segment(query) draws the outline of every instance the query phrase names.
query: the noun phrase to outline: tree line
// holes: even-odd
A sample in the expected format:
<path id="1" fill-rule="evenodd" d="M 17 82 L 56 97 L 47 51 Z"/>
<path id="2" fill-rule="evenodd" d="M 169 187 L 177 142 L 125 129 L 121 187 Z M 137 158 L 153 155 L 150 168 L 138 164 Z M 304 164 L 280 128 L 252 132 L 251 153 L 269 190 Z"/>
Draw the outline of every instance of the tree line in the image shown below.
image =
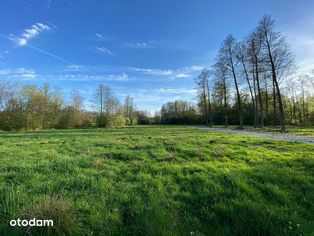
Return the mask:
<path id="1" fill-rule="evenodd" d="M 74 128 L 99 127 L 115 127 L 127 125 L 144 124 L 149 123 L 148 118 L 148 112 L 137 110 L 132 98 L 127 95 L 123 104 L 116 98 L 110 87 L 100 84 L 96 90 L 93 102 L 96 106 L 96 111 L 91 111 L 85 110 L 83 105 L 84 99 L 79 90 L 73 89 L 71 93 L 70 98 L 66 99 L 58 89 L 53 89 L 46 83 L 41 86 L 31 85 L 26 85 L 20 86 L 7 82 L 0 82 L 0 129 L 9 131 L 14 130 L 30 130 L 51 129 Z"/>
<path id="2" fill-rule="evenodd" d="M 262 127 L 265 125 L 280 125 L 282 131 L 286 130 L 286 123 L 307 125 L 314 124 L 314 93 L 313 76 L 304 74 L 300 75 L 291 75 L 295 69 L 294 58 L 284 35 L 276 30 L 274 20 L 269 16 L 264 16 L 258 23 L 257 27 L 248 35 L 239 42 L 232 35 L 228 35 L 222 44 L 218 52 L 214 63 L 210 69 L 204 68 L 200 74 L 195 80 L 198 93 L 197 102 L 197 109 L 194 108 L 194 116 L 202 119 L 204 123 L 211 127 L 214 124 L 223 124 L 227 127 L 230 124 L 238 124 L 242 130 L 244 124 L 251 125 L 255 127 Z M 177 117 L 177 110 L 186 109 L 179 114 L 185 114 L 191 110 L 190 108 L 185 106 L 177 108 L 173 108 L 185 103 L 182 101 L 177 101 L 171 104 L 165 104 L 161 110 L 161 121 L 168 121 L 167 117 Z M 171 111 L 170 106 L 173 112 L 165 112 L 164 110 Z"/>

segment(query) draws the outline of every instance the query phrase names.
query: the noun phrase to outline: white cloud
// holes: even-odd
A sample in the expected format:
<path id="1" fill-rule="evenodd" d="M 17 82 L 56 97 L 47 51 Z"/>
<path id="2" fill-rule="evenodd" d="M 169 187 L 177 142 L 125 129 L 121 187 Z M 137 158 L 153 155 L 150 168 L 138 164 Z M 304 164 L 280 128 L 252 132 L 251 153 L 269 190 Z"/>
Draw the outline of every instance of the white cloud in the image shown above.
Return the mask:
<path id="1" fill-rule="evenodd" d="M 66 67 L 66 71 L 71 71 L 72 72 L 76 71 L 80 71 L 81 67 L 80 65 L 70 65 Z"/>
<path id="2" fill-rule="evenodd" d="M 114 55 L 114 53 L 112 51 L 105 47 L 97 46 L 90 45 L 89 47 L 89 51 L 90 50 L 97 53 L 102 54 L 110 55 Z"/>
<path id="3" fill-rule="evenodd" d="M 193 67 L 188 67 L 175 70 L 171 70 L 169 69 L 165 70 L 155 69 L 145 68 L 129 67 L 129 70 L 137 72 L 142 74 L 154 76 L 160 76 L 167 77 L 171 79 L 188 78 L 192 77 L 192 74 L 196 72 L 197 71 L 196 68 L 198 69 L 201 67 L 195 67 L 197 66 Z"/>
<path id="4" fill-rule="evenodd" d="M 199 71 L 200 72 L 203 68 L 204 70 L 204 66 L 194 65 L 192 65 L 192 66 L 184 68 L 185 70 L 193 72 L 191 71 Z"/>
<path id="5" fill-rule="evenodd" d="M 7 50 L 3 50 L 5 51 L 0 52 L 0 58 L 5 58 L 5 56 L 10 54 L 11 53 Z"/>
<path id="6" fill-rule="evenodd" d="M 130 79 L 126 73 L 120 73 L 122 74 L 117 74 L 101 75 L 79 74 L 75 74 L 55 75 L 50 75 L 42 76 L 42 78 L 47 80 L 64 81 L 126 81 Z"/>
<path id="7" fill-rule="evenodd" d="M 309 72 L 314 69 L 314 60 L 313 56 L 314 48 L 314 40 L 312 37 L 306 36 L 301 36 L 294 40 L 294 43 L 292 47 L 294 51 L 296 54 L 298 69 L 305 72 Z"/>
<path id="8" fill-rule="evenodd" d="M 175 70 L 169 69 L 154 69 L 150 68 L 132 67 L 116 67 L 88 65 L 69 65 L 62 69 L 62 71 L 67 72 L 72 72 L 88 74 L 96 74 L 121 73 L 124 71 L 130 71 L 130 73 L 134 73 L 138 75 L 148 75 L 154 77 L 162 77 L 172 79 L 177 79 L 192 78 L 204 68 L 204 66 L 195 65 L 187 67 L 179 68 Z"/>
<path id="9" fill-rule="evenodd" d="M 187 78 L 191 76 L 189 75 L 190 74 L 180 73 L 176 75 L 175 74 L 176 78 Z"/>
<path id="10" fill-rule="evenodd" d="M 113 55 L 113 54 L 108 48 L 104 47 L 95 47 L 95 49 L 97 52 L 109 55 Z"/>
<path id="11" fill-rule="evenodd" d="M 156 40 L 151 40 L 144 42 L 145 41 L 139 42 L 128 42 L 124 43 L 124 46 L 129 48 L 138 49 L 146 49 L 157 48 L 164 47 L 170 44 L 168 40 L 163 39 L 158 41 Z"/>
<path id="12" fill-rule="evenodd" d="M 195 47 L 188 42 L 172 41 L 165 39 L 161 39 L 159 40 L 153 40 L 129 42 L 125 42 L 124 45 L 126 48 L 142 50 L 153 49 L 157 49 L 155 48 L 161 49 L 174 50 L 187 51 L 185 50 L 189 51 Z"/>
<path id="13" fill-rule="evenodd" d="M 121 81 L 127 81 L 129 78 L 127 74 L 125 73 L 121 73 L 123 74 L 113 75 L 109 75 L 108 78 L 112 79 L 110 80 Z"/>
<path id="14" fill-rule="evenodd" d="M 314 51 L 314 16 L 307 16 L 291 25 L 287 25 L 283 31 L 287 36 L 287 39 L 291 47 L 292 51 L 295 55 L 298 72 L 303 73 L 310 73 L 314 68 L 314 59 L 313 55 Z"/>
<path id="15" fill-rule="evenodd" d="M 184 88 L 160 88 L 156 90 L 157 92 L 171 94 L 194 94 L 198 91 L 196 89 Z"/>
<path id="16" fill-rule="evenodd" d="M 153 46 L 153 45 L 143 42 L 139 42 L 135 43 L 125 43 L 125 46 L 130 48 L 139 49 L 145 49 L 152 48 Z"/>
<path id="17" fill-rule="evenodd" d="M 171 70 L 161 70 L 157 69 L 141 68 L 133 67 L 129 67 L 130 70 L 138 72 L 149 75 L 164 76 L 168 76 L 173 74 L 174 72 Z"/>
<path id="18" fill-rule="evenodd" d="M 21 77 L 28 79 L 36 79 L 37 77 L 37 75 L 35 73 L 31 72 L 27 73 L 21 74 Z"/>
<path id="19" fill-rule="evenodd" d="M 92 41 L 96 41 L 98 42 L 102 41 L 102 42 L 106 41 L 107 42 L 111 42 L 116 40 L 116 38 L 112 36 L 109 36 L 105 34 L 97 32 L 95 32 L 93 37 L 91 39 Z"/>
<path id="20" fill-rule="evenodd" d="M 104 38 L 103 37 L 101 34 L 97 33 L 95 33 L 96 37 L 100 39 Z"/>
<path id="21" fill-rule="evenodd" d="M 3 69 L 1 70 L 0 71 L 0 75 L 6 75 L 10 74 L 10 70 L 8 69 Z"/>
<path id="22" fill-rule="evenodd" d="M 32 80 L 37 78 L 37 75 L 35 71 L 31 69 L 19 68 L 15 69 L 4 69 L 0 70 L 0 75 L 1 77 L 10 78 L 20 79 L 27 80 Z"/>
<path id="23" fill-rule="evenodd" d="M 112 74 L 121 73 L 125 70 L 122 70 L 122 72 L 120 67 L 119 70 L 115 70 L 114 68 L 107 66 L 93 65 L 75 64 L 75 65 L 62 66 L 59 70 L 63 72 L 72 72 L 83 73 L 102 74 L 106 73 L 107 74 L 111 73 Z"/>
<path id="24" fill-rule="evenodd" d="M 38 36 L 41 32 L 48 31 L 50 30 L 50 27 L 44 24 L 40 23 L 36 23 L 29 28 L 24 30 L 20 37 L 16 37 L 18 38 L 13 38 L 17 43 L 20 46 L 24 46 L 28 44 L 28 41 Z"/>

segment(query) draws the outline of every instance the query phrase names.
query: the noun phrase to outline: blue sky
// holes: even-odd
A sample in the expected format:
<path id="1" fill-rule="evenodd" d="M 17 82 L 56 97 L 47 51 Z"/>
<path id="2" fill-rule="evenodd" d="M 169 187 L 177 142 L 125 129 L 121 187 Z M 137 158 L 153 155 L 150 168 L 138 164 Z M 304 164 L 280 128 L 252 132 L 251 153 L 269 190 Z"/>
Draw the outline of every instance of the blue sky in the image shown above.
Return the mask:
<path id="1" fill-rule="evenodd" d="M 211 66 L 216 52 L 224 38 L 230 33 L 240 39 L 254 29 L 259 19 L 265 14 L 271 14 L 276 21 L 279 30 L 286 34 L 295 54 L 298 70 L 307 72 L 314 68 L 314 2 L 309 0 L 298 1 L 276 0 L 245 1 L 165 0 L 127 0 L 93 1 L 39 0 L 33 1 L 9 0 L 1 1 L 0 18 L 0 80 L 7 80 L 19 83 L 41 84 L 47 82 L 53 87 L 58 87 L 68 97 L 72 88 L 77 88 L 85 98 L 85 108 L 92 108 L 91 103 L 95 89 L 100 82 L 110 86 L 121 101 L 128 94 L 134 97 L 138 108 L 154 111 L 164 103 L 176 99 L 192 99 L 196 97 L 193 80 L 203 66 Z"/>

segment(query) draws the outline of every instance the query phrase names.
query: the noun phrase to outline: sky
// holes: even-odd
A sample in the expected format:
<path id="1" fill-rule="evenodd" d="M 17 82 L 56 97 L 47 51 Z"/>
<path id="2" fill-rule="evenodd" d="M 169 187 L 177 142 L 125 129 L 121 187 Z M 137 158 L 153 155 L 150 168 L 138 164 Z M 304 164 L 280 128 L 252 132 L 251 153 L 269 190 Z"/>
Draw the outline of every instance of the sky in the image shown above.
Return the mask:
<path id="1" fill-rule="evenodd" d="M 138 108 L 153 112 L 159 109 L 164 103 L 178 99 L 195 100 L 196 92 L 193 80 L 203 67 L 209 67 L 213 64 L 217 50 L 226 36 L 231 33 L 238 41 L 252 31 L 261 17 L 266 14 L 270 15 L 275 19 L 277 29 L 285 34 L 295 56 L 298 72 L 308 72 L 314 69 L 314 1 L 308 0 L 246 0 L 212 0 L 115 0 L 91 1 L 43 0 L 24 1 L 20 0 L 3 0 L 0 9 L 0 81 L 10 81 L 15 84 L 34 84 L 39 85 L 48 82 L 51 87 L 59 89 L 66 98 L 70 96 L 72 89 L 77 89 L 85 98 L 85 109 L 94 109 L 92 105 L 96 87 L 101 83 L 108 84 L 122 103 L 126 94 L 132 96 Z"/>

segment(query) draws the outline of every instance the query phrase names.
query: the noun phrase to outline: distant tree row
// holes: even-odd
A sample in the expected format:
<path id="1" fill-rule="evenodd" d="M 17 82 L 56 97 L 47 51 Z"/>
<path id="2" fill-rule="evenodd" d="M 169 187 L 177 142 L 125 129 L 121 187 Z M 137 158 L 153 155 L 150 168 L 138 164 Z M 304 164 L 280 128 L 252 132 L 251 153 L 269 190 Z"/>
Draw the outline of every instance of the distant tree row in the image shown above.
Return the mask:
<path id="1" fill-rule="evenodd" d="M 190 102 L 177 100 L 176 101 L 167 103 L 162 106 L 160 114 L 160 123 L 169 124 L 191 124 L 202 123 L 202 119 L 197 115 L 197 106 Z M 155 119 L 156 122 L 159 119 Z"/>
<path id="2" fill-rule="evenodd" d="M 169 102 L 163 105 L 159 113 L 156 113 L 155 118 L 151 121 L 152 123 L 171 124 L 205 124 L 209 126 L 218 125 L 239 125 L 239 119 L 238 106 L 228 89 L 225 94 L 226 88 L 221 84 L 215 84 L 212 91 L 210 93 L 210 99 L 211 107 L 209 110 L 209 105 L 204 106 L 204 95 L 200 94 L 197 98 L 198 102 L 196 105 L 187 101 L 177 100 L 173 102 Z M 290 82 L 284 87 L 282 97 L 286 114 L 286 123 L 290 125 L 314 125 L 314 83 L 313 85 L 314 76 L 306 75 L 299 75 L 295 80 Z M 254 123 L 254 104 L 250 98 L 249 93 L 241 93 L 243 120 L 243 124 L 250 125 L 257 127 Z M 275 121 L 274 114 L 272 97 L 272 93 L 266 93 L 265 90 L 262 94 L 262 98 L 265 106 L 265 120 L 264 125 L 268 126 L 273 125 L 277 126 L 279 123 L 277 114 Z M 205 107 L 207 107 L 207 116 L 206 114 Z M 206 100 L 206 105 L 210 102 Z M 189 106 L 184 105 L 189 103 Z"/>
<path id="3" fill-rule="evenodd" d="M 95 93 L 96 103 L 99 111 L 87 111 L 83 109 L 84 98 L 81 95 L 78 90 L 72 90 L 71 94 L 69 99 L 65 99 L 57 89 L 51 89 L 49 85 L 45 84 L 41 86 L 29 85 L 17 86 L 16 84 L 0 82 L 0 129 L 5 130 L 32 130 L 47 129 L 70 128 L 99 127 L 115 127 L 119 126 L 149 123 L 147 111 L 137 111 L 132 98 L 129 96 L 126 97 L 124 104 L 120 104 L 119 100 L 115 96 L 110 88 L 102 84 L 98 88 Z"/>
<path id="4" fill-rule="evenodd" d="M 77 90 L 72 90 L 71 98 L 68 104 L 65 103 L 61 93 L 57 90 L 52 90 L 47 83 L 40 87 L 32 85 L 16 86 L 18 85 L 1 82 L 0 85 L 0 129 L 5 130 L 18 130 L 22 129 L 29 130 L 59 128 L 64 128 L 85 127 L 91 125 L 91 114 L 82 111 L 83 99 Z"/>

